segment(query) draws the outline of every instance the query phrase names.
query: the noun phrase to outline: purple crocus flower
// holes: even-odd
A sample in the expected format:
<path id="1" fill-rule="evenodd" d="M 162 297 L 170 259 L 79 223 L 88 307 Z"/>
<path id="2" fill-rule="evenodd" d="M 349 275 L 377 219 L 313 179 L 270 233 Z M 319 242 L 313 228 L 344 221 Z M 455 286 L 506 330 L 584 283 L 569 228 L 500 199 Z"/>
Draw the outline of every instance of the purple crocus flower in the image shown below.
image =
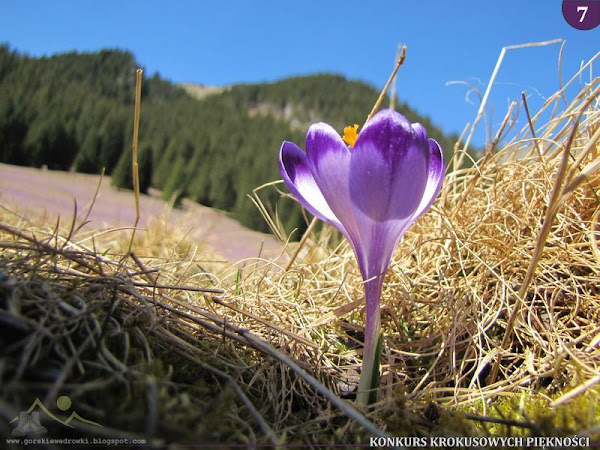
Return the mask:
<path id="1" fill-rule="evenodd" d="M 357 400 L 362 405 L 368 404 L 379 378 L 380 302 L 383 280 L 395 247 L 406 231 L 432 204 L 442 185 L 445 166 L 442 149 L 436 141 L 428 138 L 424 127 L 417 123 L 411 124 L 404 116 L 392 110 L 383 110 L 370 119 L 356 138 L 356 127 L 346 127 L 344 141 L 332 127 L 324 123 L 313 124 L 308 130 L 306 140 L 306 153 L 293 143 L 285 141 L 281 147 L 279 157 L 281 175 L 288 188 L 298 201 L 312 214 L 337 228 L 349 241 L 355 253 L 364 283 L 366 303 L 366 319 L 363 364 Z"/>

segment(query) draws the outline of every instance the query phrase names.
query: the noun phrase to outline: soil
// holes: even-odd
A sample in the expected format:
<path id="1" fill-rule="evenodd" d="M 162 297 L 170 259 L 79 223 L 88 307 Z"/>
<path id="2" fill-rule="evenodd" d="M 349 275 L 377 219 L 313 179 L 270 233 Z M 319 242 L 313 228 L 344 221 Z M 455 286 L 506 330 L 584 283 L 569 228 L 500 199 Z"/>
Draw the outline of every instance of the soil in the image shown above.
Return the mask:
<path id="1" fill-rule="evenodd" d="M 0 164 L 0 206 L 17 212 L 21 215 L 30 218 L 42 216 L 55 222 L 57 216 L 72 222 L 75 201 L 77 204 L 77 218 L 83 219 L 101 178 L 100 176 Z M 140 195 L 140 220 L 137 227 L 144 228 L 152 218 L 168 215 L 169 223 L 190 231 L 190 237 L 208 246 L 218 254 L 232 262 L 260 255 L 267 258 L 279 255 L 282 250 L 282 244 L 273 236 L 247 229 L 221 211 L 199 205 L 187 200 L 183 201 L 181 207 L 171 209 L 167 202 L 163 201 L 157 192 L 151 192 L 150 195 Z M 106 229 L 133 225 L 135 221 L 135 208 L 134 197 L 131 191 L 119 190 L 111 186 L 110 177 L 103 177 L 97 197 L 89 217 L 86 229 Z"/>

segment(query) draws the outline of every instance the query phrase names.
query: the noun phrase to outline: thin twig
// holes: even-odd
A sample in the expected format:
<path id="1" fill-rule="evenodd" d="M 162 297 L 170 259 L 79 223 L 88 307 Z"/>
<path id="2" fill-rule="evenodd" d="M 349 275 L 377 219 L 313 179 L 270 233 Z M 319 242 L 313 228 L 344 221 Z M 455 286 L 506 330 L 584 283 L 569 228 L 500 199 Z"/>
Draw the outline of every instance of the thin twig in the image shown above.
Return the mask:
<path id="1" fill-rule="evenodd" d="M 256 321 L 268 326 L 269 328 L 274 330 L 291 338 L 301 343 L 306 346 L 311 347 L 315 349 L 319 349 L 319 346 L 312 342 L 308 340 L 286 330 L 276 325 L 270 323 L 266 320 L 248 311 L 243 310 L 225 302 L 219 298 L 213 296 L 211 298 L 214 303 L 224 306 L 246 316 L 251 318 Z"/>
<path id="2" fill-rule="evenodd" d="M 485 416 L 469 413 L 465 413 L 465 418 L 476 421 L 481 422 L 493 423 L 522 428 L 526 428 L 537 431 L 539 435 L 539 426 L 534 423 L 508 419 Z M 456 414 L 451 413 L 452 416 Z"/>
<path id="3" fill-rule="evenodd" d="M 489 148 L 488 148 L 484 157 L 479 164 L 479 169 L 472 178 L 467 188 L 460 197 L 456 206 L 453 210 L 451 218 L 454 218 L 461 209 L 466 199 L 468 199 L 480 178 L 481 171 L 491 159 L 494 155 L 495 150 L 501 138 L 501 135 L 509 120 L 513 110 L 516 105 L 516 102 L 512 102 L 498 131 Z"/>
<path id="4" fill-rule="evenodd" d="M 531 133 L 534 143 L 540 162 L 543 163 L 543 159 L 541 150 L 540 150 L 538 141 L 532 121 L 527 102 L 526 95 L 524 91 L 522 91 L 522 99 L 524 107 L 528 121 Z"/>
<path id="5" fill-rule="evenodd" d="M 395 77 L 397 72 L 400 67 L 404 62 L 406 57 L 406 45 L 403 45 L 400 55 L 397 59 L 396 64 L 392 72 L 380 94 L 373 108 L 367 117 L 367 118 L 363 127 L 367 124 L 371 117 L 376 113 L 380 106 L 391 83 Z"/>
<path id="6" fill-rule="evenodd" d="M 563 52 L 566 42 L 564 39 L 563 41 L 560 48 L 558 60 L 558 79 L 561 95 L 562 98 L 565 104 L 565 107 L 568 107 L 568 103 L 564 91 L 562 79 L 562 60 Z"/>
<path id="7" fill-rule="evenodd" d="M 187 291 L 208 293 L 223 294 L 225 291 L 221 289 L 211 288 L 205 288 L 189 286 L 179 285 L 174 285 L 156 284 L 136 282 L 135 281 L 134 285 L 140 287 L 147 287 L 160 289 L 175 290 Z"/>
<path id="8" fill-rule="evenodd" d="M 139 185 L 138 154 L 138 139 L 140 114 L 141 96 L 141 91 L 143 70 L 139 68 L 136 72 L 136 90 L 134 116 L 134 122 L 132 152 L 132 166 L 133 186 L 135 202 L 135 208 L 136 216 L 130 241 L 128 251 L 130 254 L 140 217 L 139 208 L 140 189 Z"/>
<path id="9" fill-rule="evenodd" d="M 394 110 L 395 108 L 396 93 L 397 81 L 397 75 L 394 75 L 392 87 L 390 96 L 390 100 L 389 109 Z M 399 44 L 398 44 L 396 52 L 396 65 L 398 60 L 399 61 L 401 53 L 403 47 Z"/>
<path id="10" fill-rule="evenodd" d="M 471 130 L 464 145 L 462 154 L 457 163 L 457 167 L 461 167 L 464 156 L 468 149 L 476 128 L 480 120 L 484 113 L 488 98 L 506 53 L 508 50 L 512 50 L 529 47 L 536 47 L 554 44 L 563 41 L 562 39 L 556 39 L 549 41 L 528 43 L 503 47 L 501 51 L 495 67 L 492 73 L 475 119 L 471 127 Z"/>
<path id="11" fill-rule="evenodd" d="M 94 193 L 92 198 L 89 204 L 86 209 L 86 212 L 81 222 L 75 231 L 76 234 L 88 221 L 88 219 L 94 206 L 103 180 L 105 175 L 105 168 L 103 167 Z"/>
<path id="12" fill-rule="evenodd" d="M 297 246 L 296 250 L 295 250 L 290 259 L 290 260 L 286 266 L 285 271 L 289 271 L 296 259 L 301 250 L 305 244 L 310 234 L 312 233 L 318 222 L 318 218 L 314 217 L 306 230 Z"/>

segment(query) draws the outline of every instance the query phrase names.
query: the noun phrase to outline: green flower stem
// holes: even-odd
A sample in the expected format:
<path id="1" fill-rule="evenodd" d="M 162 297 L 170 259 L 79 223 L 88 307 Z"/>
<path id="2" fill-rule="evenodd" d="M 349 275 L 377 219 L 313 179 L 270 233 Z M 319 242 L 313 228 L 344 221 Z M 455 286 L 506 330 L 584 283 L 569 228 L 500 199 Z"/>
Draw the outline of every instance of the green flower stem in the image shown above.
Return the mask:
<path id="1" fill-rule="evenodd" d="M 379 376 L 381 353 L 382 336 L 380 330 L 380 302 L 383 280 L 383 275 L 365 282 L 366 312 L 366 319 L 362 369 L 357 396 L 357 404 L 363 406 L 368 406 L 376 401 L 376 396 L 379 383 Z"/>

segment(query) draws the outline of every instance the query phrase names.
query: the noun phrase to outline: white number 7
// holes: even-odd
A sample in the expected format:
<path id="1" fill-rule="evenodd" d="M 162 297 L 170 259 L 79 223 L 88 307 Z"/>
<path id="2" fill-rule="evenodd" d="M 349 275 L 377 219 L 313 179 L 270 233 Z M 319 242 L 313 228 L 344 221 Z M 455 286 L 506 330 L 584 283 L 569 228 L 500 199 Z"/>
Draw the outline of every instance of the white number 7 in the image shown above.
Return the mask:
<path id="1" fill-rule="evenodd" d="M 579 21 L 580 23 L 584 21 L 586 14 L 588 10 L 588 6 L 578 6 L 577 8 L 577 12 L 579 12 L 583 11 L 583 13 Z"/>

